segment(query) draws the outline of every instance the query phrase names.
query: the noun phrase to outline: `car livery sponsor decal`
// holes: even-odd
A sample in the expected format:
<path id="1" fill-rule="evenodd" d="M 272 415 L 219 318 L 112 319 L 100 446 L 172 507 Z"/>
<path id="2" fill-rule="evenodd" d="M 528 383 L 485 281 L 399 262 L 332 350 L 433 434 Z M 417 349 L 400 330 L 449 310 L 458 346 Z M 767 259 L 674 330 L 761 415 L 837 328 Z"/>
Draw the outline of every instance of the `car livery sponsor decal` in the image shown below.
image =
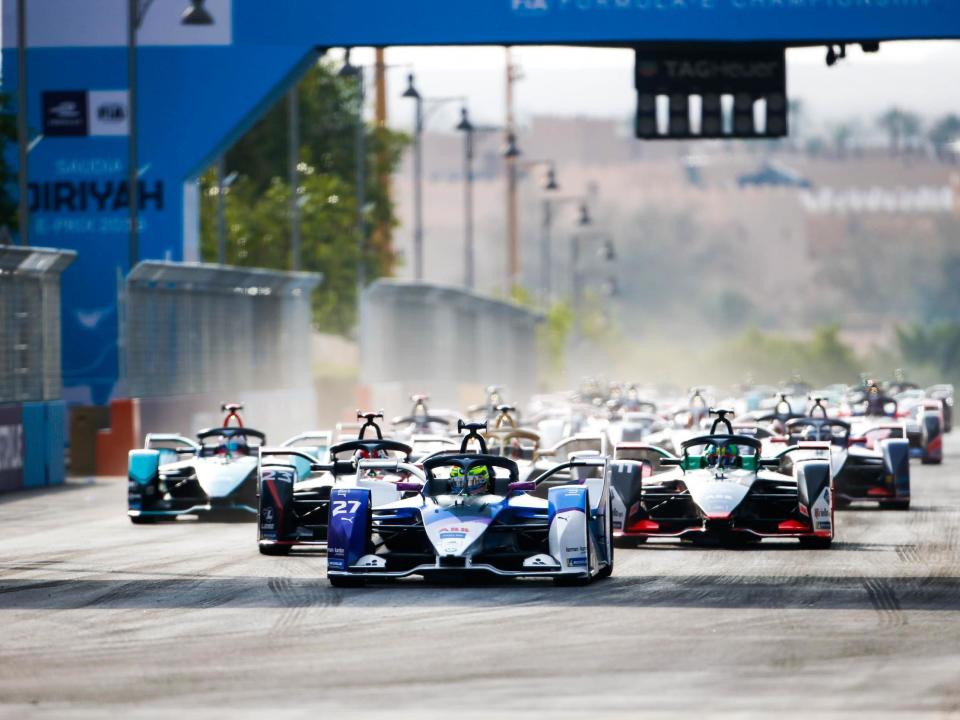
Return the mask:
<path id="1" fill-rule="evenodd" d="M 573 557 L 568 559 L 567 563 L 568 567 L 587 567 L 587 556 L 581 557 Z"/>

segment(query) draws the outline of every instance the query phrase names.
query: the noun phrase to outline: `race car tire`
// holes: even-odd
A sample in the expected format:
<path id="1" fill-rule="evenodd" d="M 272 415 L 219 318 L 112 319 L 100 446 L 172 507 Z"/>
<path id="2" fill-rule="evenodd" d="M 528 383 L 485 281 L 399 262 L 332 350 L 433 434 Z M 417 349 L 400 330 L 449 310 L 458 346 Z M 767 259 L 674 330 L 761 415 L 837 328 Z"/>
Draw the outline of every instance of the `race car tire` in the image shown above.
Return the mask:
<path id="1" fill-rule="evenodd" d="M 833 541 L 833 537 L 802 537 L 798 539 L 802 548 L 809 549 L 827 549 L 831 547 Z"/>
<path id="2" fill-rule="evenodd" d="M 353 576 L 334 575 L 332 576 L 328 576 L 328 580 L 333 587 L 342 588 L 354 588 L 363 587 L 366 582 L 364 578 Z"/>
<path id="3" fill-rule="evenodd" d="M 609 554 L 609 561 L 607 565 L 598 571 L 596 579 L 605 579 L 610 577 L 613 571 L 615 547 L 613 540 L 613 533 L 612 522 L 613 512 L 612 501 L 608 499 L 608 504 L 606 516 L 607 520 L 605 526 L 605 538 Z"/>
<path id="4" fill-rule="evenodd" d="M 647 537 L 630 537 L 619 537 L 614 539 L 614 545 L 622 549 L 629 549 L 638 547 L 638 546 L 647 542 L 649 538 Z"/>
<path id="5" fill-rule="evenodd" d="M 880 509 L 885 510 L 905 511 L 910 509 L 910 500 L 897 500 L 880 504 Z"/>
<path id="6" fill-rule="evenodd" d="M 290 554 L 292 546 L 288 545 L 260 544 L 259 549 L 260 554 L 270 556 L 285 556 Z"/>
<path id="7" fill-rule="evenodd" d="M 137 525 L 143 525 L 154 524 L 158 521 L 156 517 L 132 516 L 130 519 L 131 523 Z"/>
<path id="8" fill-rule="evenodd" d="M 943 427 L 940 418 L 935 415 L 923 417 L 922 447 L 923 449 L 923 454 L 921 458 L 921 464 L 926 465 L 938 465 L 942 463 L 942 451 L 935 455 L 929 455 L 929 446 L 931 442 L 938 439 L 942 442 Z"/>

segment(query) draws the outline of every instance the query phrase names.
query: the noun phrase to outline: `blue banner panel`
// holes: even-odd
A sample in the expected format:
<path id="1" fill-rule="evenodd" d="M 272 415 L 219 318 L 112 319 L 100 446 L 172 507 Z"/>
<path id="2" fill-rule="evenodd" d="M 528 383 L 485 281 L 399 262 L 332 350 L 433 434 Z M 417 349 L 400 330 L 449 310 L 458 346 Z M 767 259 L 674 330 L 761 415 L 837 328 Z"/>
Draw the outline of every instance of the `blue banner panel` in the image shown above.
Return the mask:
<path id="1" fill-rule="evenodd" d="M 22 412 L 19 404 L 0 405 L 0 492 L 21 489 L 23 485 L 24 460 Z"/>

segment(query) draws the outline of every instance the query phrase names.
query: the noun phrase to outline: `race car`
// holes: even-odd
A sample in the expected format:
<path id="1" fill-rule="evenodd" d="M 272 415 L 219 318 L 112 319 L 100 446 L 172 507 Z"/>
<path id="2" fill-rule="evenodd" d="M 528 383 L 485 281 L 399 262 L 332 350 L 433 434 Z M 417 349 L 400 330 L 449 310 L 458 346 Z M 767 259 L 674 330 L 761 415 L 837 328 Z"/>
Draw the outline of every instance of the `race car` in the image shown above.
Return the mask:
<path id="1" fill-rule="evenodd" d="M 954 400 L 954 389 L 953 385 L 947 384 L 939 384 L 927 388 L 925 392 L 928 398 L 932 400 L 938 400 L 942 402 L 943 421 L 943 428 L 945 433 L 950 433 L 952 430 L 952 424 Z"/>
<path id="2" fill-rule="evenodd" d="M 923 464 L 941 464 L 943 457 L 943 437 L 945 423 L 944 404 L 942 400 L 928 398 L 923 390 L 912 388 L 902 391 L 893 397 L 896 403 L 895 417 L 902 419 L 906 427 L 907 439 L 909 440 L 911 457 L 920 459 Z"/>
<path id="3" fill-rule="evenodd" d="M 877 426 L 866 430 L 863 436 L 851 438 L 851 424 L 839 419 L 829 418 L 825 414 L 790 420 L 787 424 L 787 435 L 779 439 L 792 446 L 812 441 L 828 442 L 834 478 L 835 505 L 841 509 L 854 501 L 866 500 L 878 502 L 881 509 L 908 510 L 910 505 L 909 441 L 902 437 L 902 426 Z"/>
<path id="4" fill-rule="evenodd" d="M 225 403 L 220 408 L 226 415 L 222 427 L 202 430 L 195 441 L 178 434 L 147 434 L 144 448 L 130 451 L 128 459 L 128 516 L 135 525 L 174 519 L 181 515 L 202 516 L 250 515 L 251 520 L 257 511 L 256 488 L 258 446 L 265 442 L 265 435 L 260 431 L 244 427 L 240 413 L 242 406 L 235 403 Z"/>
<path id="5" fill-rule="evenodd" d="M 737 545 L 769 538 L 797 538 L 805 548 L 828 548 L 834 539 L 834 493 L 828 444 L 824 443 L 803 443 L 786 449 L 772 457 L 761 457 L 762 442 L 757 438 L 734 433 L 727 409 L 710 409 L 716 417 L 709 434 L 683 441 L 679 458 L 655 446 L 634 444 L 617 448 L 612 467 L 612 497 L 614 517 L 614 537 L 623 545 L 644 543 L 649 537 L 664 537 L 715 544 Z"/>
<path id="6" fill-rule="evenodd" d="M 358 472 L 358 461 L 366 458 L 410 460 L 411 445 L 383 437 L 377 421 L 383 419 L 382 413 L 358 413 L 358 418 L 365 421 L 360 427 L 358 439 L 333 444 L 323 456 L 292 443 L 276 448 L 261 448 L 259 453 L 258 482 L 258 548 L 262 555 L 287 555 L 296 545 L 323 549 L 327 542 L 328 507 L 332 488 L 340 484 L 366 488 L 371 492 L 374 505 L 390 502 L 401 497 L 396 485 L 405 477 L 395 473 L 390 475 L 377 471 Z M 365 437 L 368 430 L 374 431 L 377 437 Z"/>
<path id="7" fill-rule="evenodd" d="M 357 586 L 375 578 L 400 578 L 412 575 L 458 577 L 483 576 L 552 578 L 559 584 L 585 584 L 610 575 L 613 568 L 612 525 L 607 460 L 600 458 L 571 461 L 553 468 L 550 475 L 566 474 L 569 484 L 552 488 L 547 501 L 530 495 L 537 483 L 520 481 L 516 462 L 486 452 L 482 422 L 465 424 L 460 420 L 457 429 L 468 431 L 457 454 L 443 453 L 424 460 L 422 468 L 401 461 L 359 460 L 361 470 L 373 469 L 388 472 L 404 472 L 420 480 L 399 485 L 412 496 L 377 507 L 368 488 L 334 488 L 331 493 L 328 544 L 328 578 L 335 587 Z M 469 452 L 470 442 L 476 442 L 479 452 Z"/>

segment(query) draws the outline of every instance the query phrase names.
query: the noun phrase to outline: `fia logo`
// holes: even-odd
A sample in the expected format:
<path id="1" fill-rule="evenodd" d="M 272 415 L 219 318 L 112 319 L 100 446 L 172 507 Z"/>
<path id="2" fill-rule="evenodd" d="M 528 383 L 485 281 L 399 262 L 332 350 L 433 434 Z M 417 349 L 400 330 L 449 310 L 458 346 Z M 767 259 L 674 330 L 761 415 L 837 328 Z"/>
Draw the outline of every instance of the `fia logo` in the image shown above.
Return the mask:
<path id="1" fill-rule="evenodd" d="M 103 103 L 97 110 L 97 119 L 103 122 L 123 122 L 126 118 L 126 110 L 123 104 L 119 103 Z"/>
<path id="2" fill-rule="evenodd" d="M 549 11 L 549 0 L 509 0 L 513 12 L 517 14 L 526 15 L 542 15 Z"/>

